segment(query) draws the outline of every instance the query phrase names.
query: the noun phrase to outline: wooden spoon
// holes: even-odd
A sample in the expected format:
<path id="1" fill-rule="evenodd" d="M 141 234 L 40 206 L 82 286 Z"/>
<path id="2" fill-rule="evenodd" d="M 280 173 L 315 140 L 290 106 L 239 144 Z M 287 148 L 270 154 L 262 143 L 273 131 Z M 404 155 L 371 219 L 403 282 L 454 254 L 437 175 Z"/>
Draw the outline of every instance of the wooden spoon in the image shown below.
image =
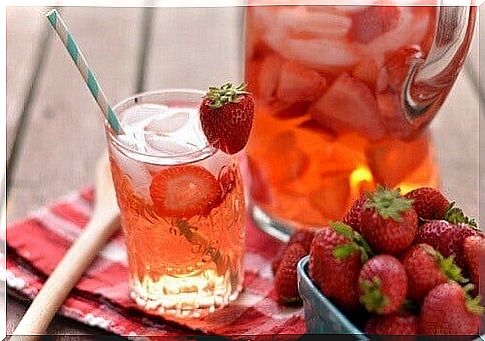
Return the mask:
<path id="1" fill-rule="evenodd" d="M 107 153 L 97 163 L 95 185 L 95 206 L 91 220 L 49 277 L 21 320 L 13 334 L 18 335 L 31 336 L 31 339 L 36 339 L 38 335 L 45 333 L 52 319 L 70 292 L 84 272 L 96 257 L 98 253 L 108 240 L 119 227 L 119 211 L 116 201 L 114 187 L 112 182 Z"/>

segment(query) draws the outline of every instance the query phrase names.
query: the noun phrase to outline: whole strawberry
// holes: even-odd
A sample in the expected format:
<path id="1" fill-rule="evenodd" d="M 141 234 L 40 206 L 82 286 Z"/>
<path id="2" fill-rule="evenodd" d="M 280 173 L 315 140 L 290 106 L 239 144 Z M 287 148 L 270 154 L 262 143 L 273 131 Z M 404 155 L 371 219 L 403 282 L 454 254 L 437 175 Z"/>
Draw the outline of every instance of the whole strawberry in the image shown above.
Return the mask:
<path id="1" fill-rule="evenodd" d="M 292 244 L 300 244 L 308 255 L 309 251 L 310 253 L 311 244 L 315 235 L 316 229 L 306 229 L 304 230 L 299 230 L 293 233 L 290 238 L 289 242 L 281 247 L 277 254 L 272 263 L 272 268 L 273 274 L 276 274 L 280 263 L 286 252 Z"/>
<path id="2" fill-rule="evenodd" d="M 376 193 L 367 195 L 370 196 L 364 205 L 364 209 L 361 213 L 361 224 L 360 229 L 361 233 L 375 252 L 395 255 L 406 249 L 414 241 L 417 231 L 418 219 L 415 211 L 412 206 L 412 201 L 401 196 L 399 190 L 392 190 L 386 189 L 381 186 L 377 186 Z"/>
<path id="3" fill-rule="evenodd" d="M 468 292 L 474 285 L 468 285 L 464 288 L 455 282 L 448 282 L 439 285 L 432 289 L 424 299 L 419 320 L 419 330 L 421 334 L 430 335 L 477 335 L 479 330 L 480 316 L 483 312 L 483 308 L 480 306 L 478 297 L 473 299 L 468 296 Z"/>
<path id="4" fill-rule="evenodd" d="M 471 283 L 475 284 L 475 288 L 479 288 L 480 282 L 480 265 L 485 259 L 485 237 L 476 235 L 478 236 L 470 236 L 466 238 L 463 243 L 463 253 L 467 271 L 470 275 Z M 483 283 L 480 287 L 484 287 Z M 483 278 L 481 282 L 485 281 Z"/>
<path id="5" fill-rule="evenodd" d="M 418 332 L 418 321 L 417 317 L 409 313 L 403 312 L 393 313 L 395 314 L 381 315 L 376 315 L 370 318 L 365 325 L 364 330 L 366 334 L 375 335 L 416 335 Z"/>
<path id="6" fill-rule="evenodd" d="M 419 218 L 428 220 L 437 219 L 444 219 L 446 213 L 450 206 L 450 203 L 447 199 L 438 189 L 434 188 L 427 187 L 423 187 L 414 190 L 406 194 L 405 198 L 413 200 L 413 206 Z"/>
<path id="7" fill-rule="evenodd" d="M 316 233 L 311 246 L 309 269 L 310 276 L 326 297 L 333 301 L 337 306 L 346 312 L 351 312 L 359 309 L 359 299 L 357 283 L 359 273 L 363 263 L 367 259 L 370 249 L 360 235 L 351 229 L 351 227 L 342 223 L 329 223 L 330 227 L 323 228 Z"/>
<path id="8" fill-rule="evenodd" d="M 470 236 L 476 235 L 480 235 L 480 232 L 476 230 L 469 225 L 462 223 L 453 224 L 444 220 L 432 220 L 420 226 L 416 238 L 415 243 L 424 243 L 428 244 L 441 253 L 445 258 L 455 254 L 455 261 L 458 266 L 463 269 L 466 267 L 462 248 L 464 239 Z"/>
<path id="9" fill-rule="evenodd" d="M 278 269 L 275 278 L 275 289 L 279 303 L 287 305 L 299 303 L 301 300 L 299 296 L 297 284 L 297 264 L 301 258 L 307 255 L 306 250 L 298 243 L 292 245 L 287 249 Z"/>
<path id="10" fill-rule="evenodd" d="M 405 268 L 395 257 L 388 255 L 379 255 L 372 258 L 364 264 L 360 272 L 358 280 L 359 286 L 360 301 L 369 312 L 380 314 L 389 314 L 397 311 L 403 305 L 408 289 L 408 279 Z"/>
<path id="11" fill-rule="evenodd" d="M 243 149 L 247 143 L 252 126 L 254 114 L 254 100 L 252 95 L 244 90 L 246 85 L 242 84 L 236 87 L 229 83 L 223 85 L 219 88 L 215 87 L 210 87 L 200 106 L 200 119 L 203 130 L 210 144 L 228 154 L 233 154 Z"/>
<path id="12" fill-rule="evenodd" d="M 416 244 L 409 249 L 405 254 L 402 262 L 408 276 L 408 297 L 418 302 L 422 301 L 429 291 L 439 284 L 445 283 L 449 280 L 453 280 L 461 283 L 468 282 L 463 277 L 461 273 L 461 269 L 454 264 L 454 255 L 445 258 L 441 254 L 428 244 Z"/>
<path id="13" fill-rule="evenodd" d="M 361 225 L 360 219 L 361 213 L 364 208 L 363 206 L 367 200 L 367 196 L 363 193 L 361 196 L 354 201 L 351 207 L 344 217 L 343 216 L 342 222 L 350 226 L 356 231 L 360 233 L 360 223 Z"/>

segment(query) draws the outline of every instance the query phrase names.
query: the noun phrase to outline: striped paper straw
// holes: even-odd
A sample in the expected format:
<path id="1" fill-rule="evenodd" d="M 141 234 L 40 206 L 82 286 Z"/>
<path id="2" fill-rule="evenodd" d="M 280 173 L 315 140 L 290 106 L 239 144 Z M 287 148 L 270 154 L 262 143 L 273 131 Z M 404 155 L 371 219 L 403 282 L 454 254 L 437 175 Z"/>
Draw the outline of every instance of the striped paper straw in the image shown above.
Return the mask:
<path id="1" fill-rule="evenodd" d="M 94 74 L 89 67 L 79 47 L 72 36 L 57 10 L 53 9 L 46 14 L 49 21 L 57 33 L 59 37 L 65 46 L 68 52 L 78 69 L 97 103 L 109 124 L 116 134 L 123 134 L 123 130 L 114 112 Z"/>

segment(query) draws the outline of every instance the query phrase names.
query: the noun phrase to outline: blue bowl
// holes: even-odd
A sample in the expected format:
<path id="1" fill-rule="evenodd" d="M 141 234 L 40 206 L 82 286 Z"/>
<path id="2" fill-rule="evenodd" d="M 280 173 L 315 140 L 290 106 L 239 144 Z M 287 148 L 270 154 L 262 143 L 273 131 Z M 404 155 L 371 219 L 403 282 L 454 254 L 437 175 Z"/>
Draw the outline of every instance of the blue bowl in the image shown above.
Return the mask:
<path id="1" fill-rule="evenodd" d="M 356 339 L 363 340 L 368 340 L 364 333 L 345 316 L 330 300 L 325 297 L 312 281 L 308 275 L 309 255 L 299 261 L 297 268 L 298 282 L 299 292 L 304 304 L 305 318 L 308 334 L 350 334 L 354 335 Z"/>

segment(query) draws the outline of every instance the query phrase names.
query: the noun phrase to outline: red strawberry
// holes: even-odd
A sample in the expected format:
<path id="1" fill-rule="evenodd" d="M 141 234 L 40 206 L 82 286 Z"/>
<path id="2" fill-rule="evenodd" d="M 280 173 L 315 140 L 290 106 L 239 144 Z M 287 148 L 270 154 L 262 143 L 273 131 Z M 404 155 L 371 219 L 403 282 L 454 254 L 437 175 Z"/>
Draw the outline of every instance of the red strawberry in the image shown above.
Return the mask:
<path id="1" fill-rule="evenodd" d="M 363 211 L 365 202 L 367 201 L 367 196 L 364 194 L 358 198 L 354 201 L 351 207 L 342 220 L 343 222 L 344 223 L 350 226 L 356 231 L 360 233 L 360 220 L 361 212 Z"/>
<path id="2" fill-rule="evenodd" d="M 280 76 L 278 87 L 276 93 L 276 97 L 281 101 L 287 103 L 308 102 L 312 102 L 318 99 L 322 94 L 326 87 L 326 80 L 317 72 L 311 69 L 296 63 L 287 61 L 282 64 L 279 70 Z"/>
<path id="3" fill-rule="evenodd" d="M 405 198 L 413 200 L 413 206 L 417 214 L 420 218 L 428 220 L 435 219 L 444 219 L 446 213 L 450 205 L 449 201 L 444 196 L 438 189 L 434 188 L 426 187 L 422 187 L 414 190 L 406 194 Z"/>
<path id="4" fill-rule="evenodd" d="M 275 280 L 275 289 L 278 297 L 278 301 L 283 304 L 292 304 L 300 302 L 297 284 L 297 272 L 296 267 L 300 259 L 307 255 L 307 253 L 300 243 L 295 243 L 287 249 L 276 273 Z"/>
<path id="5" fill-rule="evenodd" d="M 483 309 L 479 304 L 479 298 L 470 299 L 467 293 L 473 285 L 463 288 L 455 282 L 447 282 L 439 285 L 432 289 L 425 298 L 421 310 L 421 315 L 419 319 L 419 329 L 420 333 L 428 335 L 478 335 L 480 321 L 479 316 L 483 313 Z"/>
<path id="6" fill-rule="evenodd" d="M 182 166 L 176 166 L 161 170 L 154 175 L 150 187 L 150 194 L 154 205 L 154 209 L 157 214 L 164 217 L 189 218 L 196 215 L 207 215 L 215 207 L 219 205 L 221 197 L 221 189 L 217 180 L 209 171 L 202 167 L 193 165 L 184 165 Z"/>
<path id="7" fill-rule="evenodd" d="M 294 244 L 300 244 L 308 255 L 309 251 L 310 253 L 311 244 L 315 235 L 316 229 L 307 229 L 303 230 L 298 230 L 291 235 L 289 242 L 281 247 L 277 255 L 273 261 L 272 266 L 273 274 L 276 274 L 280 263 L 289 247 Z"/>
<path id="8" fill-rule="evenodd" d="M 291 245 L 297 243 L 301 244 L 307 253 L 307 255 L 310 251 L 312 242 L 316 232 L 319 230 L 315 228 L 306 228 L 308 229 L 299 230 L 293 233 L 290 238 L 288 245 Z"/>
<path id="9" fill-rule="evenodd" d="M 400 194 L 399 190 L 390 190 L 386 189 L 381 186 L 377 186 L 376 192 L 370 195 L 368 200 L 364 205 L 364 209 L 361 214 L 361 225 L 360 230 L 363 236 L 377 253 L 397 254 L 406 249 L 412 243 L 415 238 L 417 230 L 417 215 L 412 206 L 412 201 L 404 198 Z"/>
<path id="10" fill-rule="evenodd" d="M 453 224 L 447 221 L 441 220 L 432 220 L 420 226 L 417 234 L 415 243 L 424 243 L 428 244 L 441 253 L 444 257 L 448 257 L 454 254 L 456 263 L 460 268 L 464 269 L 466 265 L 464 259 L 462 249 L 464 239 L 469 236 L 479 235 L 479 232 L 468 225 L 463 223 Z"/>
<path id="11" fill-rule="evenodd" d="M 408 297 L 419 302 L 426 296 L 429 291 L 439 284 L 444 283 L 451 279 L 462 283 L 466 281 L 461 274 L 461 269 L 454 264 L 454 255 L 445 258 L 437 251 L 427 244 L 416 244 L 409 249 L 404 256 L 402 263 L 406 270 L 408 277 Z"/>
<path id="12" fill-rule="evenodd" d="M 378 255 L 367 261 L 361 269 L 358 281 L 359 285 L 360 301 L 369 312 L 380 314 L 389 314 L 397 311 L 403 304 L 406 297 L 408 286 L 408 278 L 404 267 L 395 257 L 388 255 Z"/>
<path id="13" fill-rule="evenodd" d="M 243 149 L 247 143 L 251 129 L 254 115 L 254 100 L 251 94 L 245 91 L 245 85 L 242 84 L 235 88 L 229 82 L 219 88 L 211 87 L 202 102 L 200 108 L 200 118 L 203 130 L 210 144 L 226 153 L 233 154 Z"/>
<path id="14" fill-rule="evenodd" d="M 347 312 L 356 311 L 359 307 L 359 298 L 358 294 L 357 281 L 362 264 L 366 259 L 370 249 L 363 239 L 347 225 L 340 223 L 331 223 L 329 227 L 321 229 L 316 233 L 311 246 L 309 270 L 310 276 L 326 297 L 333 301 L 338 307 Z"/>
<path id="15" fill-rule="evenodd" d="M 377 103 L 373 93 L 366 83 L 343 72 L 330 86 L 328 89 L 309 111 L 311 118 L 318 122 L 323 127 L 329 130 L 340 134 L 347 131 L 356 132 L 372 140 L 377 140 L 381 138 L 385 135 L 386 131 L 383 123 L 376 113 L 378 112 Z"/>
<path id="16" fill-rule="evenodd" d="M 370 318 L 367 322 L 365 326 L 364 330 L 366 334 L 377 335 L 416 335 L 418 332 L 418 321 L 417 317 L 409 313 L 403 313 L 399 312 L 394 314 L 384 315 L 376 315 Z"/>
<path id="17" fill-rule="evenodd" d="M 463 250 L 464 258 L 467 270 L 470 275 L 471 282 L 475 285 L 476 289 L 480 284 L 480 265 L 485 259 L 485 238 L 482 236 L 470 236 L 464 239 L 463 246 Z M 482 279 L 483 282 L 485 279 Z"/>

